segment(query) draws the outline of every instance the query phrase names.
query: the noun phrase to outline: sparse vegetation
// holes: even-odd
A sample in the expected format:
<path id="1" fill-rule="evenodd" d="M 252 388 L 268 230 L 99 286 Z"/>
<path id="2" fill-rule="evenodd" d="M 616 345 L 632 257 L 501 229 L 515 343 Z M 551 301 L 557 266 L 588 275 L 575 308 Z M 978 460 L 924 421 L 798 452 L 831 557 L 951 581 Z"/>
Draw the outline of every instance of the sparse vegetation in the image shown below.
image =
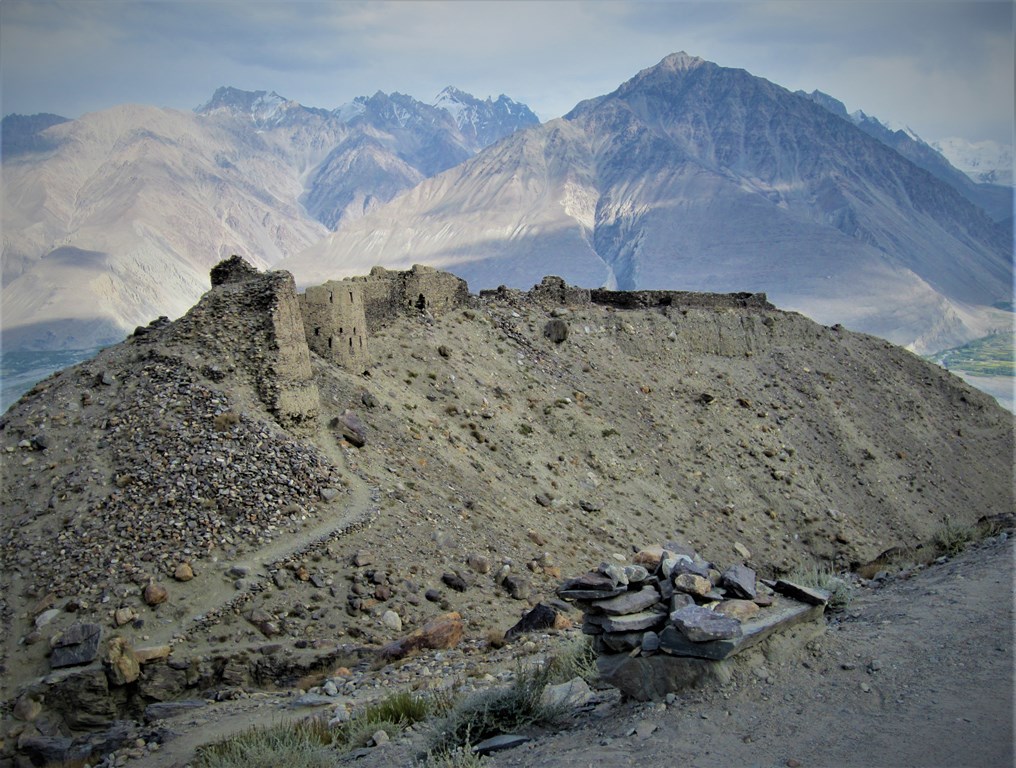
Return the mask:
<path id="1" fill-rule="evenodd" d="M 264 727 L 253 727 L 217 743 L 201 747 L 196 751 L 195 768 L 275 768 L 284 765 L 288 768 L 331 768 L 335 765 L 336 752 L 330 747 L 331 737 L 327 726 L 318 720 L 308 720 L 295 723 L 283 722 Z"/>
<path id="2" fill-rule="evenodd" d="M 597 655 L 588 636 L 580 635 L 568 644 L 559 652 L 548 659 L 547 664 L 547 684 L 555 684 L 569 681 L 577 677 L 591 683 L 598 677 L 596 662 Z"/>
<path id="3" fill-rule="evenodd" d="M 931 542 L 936 556 L 954 557 L 964 550 L 971 542 L 978 538 L 976 528 L 958 525 L 948 522 L 933 536 Z"/>
<path id="4" fill-rule="evenodd" d="M 226 431 L 237 424 L 238 424 L 240 419 L 238 414 L 232 411 L 228 411 L 218 414 L 213 418 L 214 428 L 218 431 Z"/>
<path id="5" fill-rule="evenodd" d="M 796 571 L 790 576 L 789 580 L 804 586 L 816 588 L 826 591 L 830 594 L 827 610 L 831 612 L 843 611 L 849 604 L 853 597 L 853 587 L 848 579 L 825 567 L 816 565 L 809 568 L 803 568 Z"/>
<path id="6" fill-rule="evenodd" d="M 278 768 L 333 768 L 339 754 L 368 744 L 372 736 L 382 729 L 392 737 L 409 725 L 426 719 L 432 711 L 431 701 L 407 692 L 399 692 L 368 706 L 344 723 L 332 727 L 323 718 L 311 718 L 294 723 L 284 722 L 265 727 L 253 727 L 219 742 L 199 748 L 195 768 Z"/>
<path id="7" fill-rule="evenodd" d="M 433 729 L 431 749 L 436 754 L 450 754 L 475 740 L 479 741 L 501 734 L 516 732 L 553 718 L 556 712 L 548 711 L 541 701 L 542 692 L 551 679 L 549 664 L 518 669 L 514 682 L 509 686 L 476 692 L 454 704 L 448 712 L 437 720 Z"/>

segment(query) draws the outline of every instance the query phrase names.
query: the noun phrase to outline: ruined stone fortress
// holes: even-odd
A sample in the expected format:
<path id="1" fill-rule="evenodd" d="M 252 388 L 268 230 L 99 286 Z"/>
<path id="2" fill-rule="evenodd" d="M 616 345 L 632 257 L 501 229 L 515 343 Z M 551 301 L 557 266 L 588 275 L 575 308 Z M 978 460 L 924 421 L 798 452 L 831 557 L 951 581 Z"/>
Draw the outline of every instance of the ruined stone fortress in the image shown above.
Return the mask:
<path id="1" fill-rule="evenodd" d="M 466 282 L 452 274 L 415 264 L 409 271 L 390 271 L 381 267 L 374 267 L 368 276 L 343 279 L 308 288 L 299 298 L 308 347 L 319 356 L 351 369 L 364 368 L 369 360 L 368 351 L 369 336 L 399 315 L 416 310 L 437 314 L 467 303 L 469 296 Z"/>
<path id="2" fill-rule="evenodd" d="M 436 316 L 477 301 L 462 278 L 419 264 L 404 272 L 374 266 L 369 275 L 330 281 L 298 293 L 292 274 L 280 271 L 260 273 L 237 255 L 218 263 L 211 271 L 212 288 L 189 313 L 165 330 L 169 336 L 182 338 L 201 336 L 206 344 L 220 344 L 220 358 L 245 375 L 262 403 L 280 423 L 291 428 L 316 424 L 321 406 L 310 353 L 355 372 L 365 371 L 371 363 L 369 344 L 371 335 L 405 314 L 428 313 Z M 547 306 L 600 304 L 618 309 L 680 306 L 741 307 L 771 308 L 763 293 L 703 294 L 672 291 L 619 291 L 591 290 L 568 285 L 559 277 L 547 276 L 528 293 L 504 287 L 480 293 L 480 300 L 534 301 Z"/>

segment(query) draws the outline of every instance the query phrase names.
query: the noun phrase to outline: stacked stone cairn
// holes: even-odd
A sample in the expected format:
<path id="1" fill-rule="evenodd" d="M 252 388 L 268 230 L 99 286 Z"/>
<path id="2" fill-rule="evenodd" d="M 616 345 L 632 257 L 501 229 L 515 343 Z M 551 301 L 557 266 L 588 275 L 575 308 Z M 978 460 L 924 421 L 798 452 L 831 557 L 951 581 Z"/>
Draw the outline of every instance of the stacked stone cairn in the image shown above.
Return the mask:
<path id="1" fill-rule="evenodd" d="M 645 548 L 633 557 L 633 564 L 606 563 L 581 576 L 566 580 L 557 591 L 558 597 L 578 605 L 584 612 L 583 634 L 591 635 L 597 654 L 651 655 L 660 652 L 676 656 L 721 660 L 757 642 L 779 626 L 821 615 L 829 594 L 783 581 L 762 582 L 751 568 L 741 562 L 721 570 L 692 551 L 675 544 Z"/>

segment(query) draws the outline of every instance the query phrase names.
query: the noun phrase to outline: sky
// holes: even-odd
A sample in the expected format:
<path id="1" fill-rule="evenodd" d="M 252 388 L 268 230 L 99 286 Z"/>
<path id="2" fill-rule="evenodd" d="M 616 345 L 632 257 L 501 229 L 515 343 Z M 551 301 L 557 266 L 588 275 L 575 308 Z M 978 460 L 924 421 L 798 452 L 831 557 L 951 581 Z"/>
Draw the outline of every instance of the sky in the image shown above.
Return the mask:
<path id="1" fill-rule="evenodd" d="M 127 102 L 190 110 L 207 101 L 218 86 L 271 91 L 310 107 L 335 108 L 358 96 L 397 91 L 429 103 L 448 84 L 482 98 L 504 94 L 529 106 L 543 120 L 563 115 L 581 100 L 611 92 L 623 82 L 673 52 L 683 51 L 727 67 L 741 68 L 791 90 L 820 90 L 895 127 L 908 126 L 928 142 L 950 137 L 1012 144 L 1014 99 L 1014 3 L 1007 0 L 462 0 L 0 0 L 0 113 L 51 112 L 71 118 Z"/>

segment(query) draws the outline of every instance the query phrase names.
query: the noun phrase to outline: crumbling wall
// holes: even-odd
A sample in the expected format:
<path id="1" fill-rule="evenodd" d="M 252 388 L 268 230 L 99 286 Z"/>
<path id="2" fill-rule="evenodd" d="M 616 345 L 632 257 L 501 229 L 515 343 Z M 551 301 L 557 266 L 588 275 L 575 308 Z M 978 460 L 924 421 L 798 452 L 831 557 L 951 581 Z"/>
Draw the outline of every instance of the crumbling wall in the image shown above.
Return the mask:
<path id="1" fill-rule="evenodd" d="M 562 306 L 579 306 L 589 304 L 591 300 L 591 290 L 569 285 L 559 276 L 545 276 L 539 284 L 534 286 L 529 292 L 529 297 L 540 302 L 554 304 Z"/>
<path id="2" fill-rule="evenodd" d="M 595 289 L 589 292 L 592 303 L 623 309 L 644 309 L 658 307 L 676 307 L 720 309 L 725 308 L 753 308 L 767 310 L 775 310 L 775 306 L 769 303 L 764 292 L 752 293 L 748 292 L 718 293 L 660 290 L 628 291 L 615 291 L 603 289 Z"/>
<path id="3" fill-rule="evenodd" d="M 468 303 L 470 298 L 466 281 L 451 274 L 415 264 L 409 271 L 392 271 L 375 266 L 368 275 L 333 281 L 307 289 L 300 299 L 307 346 L 316 353 L 343 366 L 355 369 L 364 367 L 369 360 L 368 337 L 406 313 L 425 312 L 437 315 Z"/>
<path id="4" fill-rule="evenodd" d="M 259 273 L 237 255 L 216 265 L 211 272 L 212 287 L 186 315 L 167 329 L 169 338 L 197 342 L 212 354 L 218 365 L 234 367 L 243 373 L 268 411 L 284 426 L 290 427 L 313 421 L 318 415 L 319 392 L 313 378 L 303 318 L 292 274 L 282 271 Z"/>

